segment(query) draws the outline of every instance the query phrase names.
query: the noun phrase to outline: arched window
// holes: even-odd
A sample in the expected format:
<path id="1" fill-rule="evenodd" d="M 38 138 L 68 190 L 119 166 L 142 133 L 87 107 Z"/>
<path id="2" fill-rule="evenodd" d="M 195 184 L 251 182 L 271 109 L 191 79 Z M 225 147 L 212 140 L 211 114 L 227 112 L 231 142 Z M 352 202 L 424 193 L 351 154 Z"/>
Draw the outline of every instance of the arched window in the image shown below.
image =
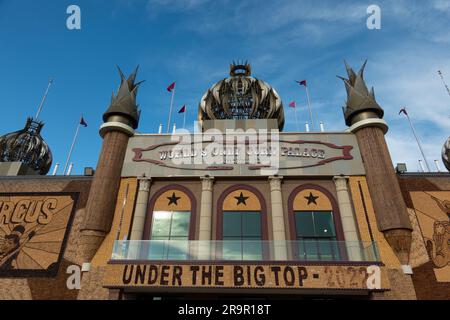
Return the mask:
<path id="1" fill-rule="evenodd" d="M 166 187 L 158 191 L 151 199 L 145 225 L 144 236 L 144 240 L 151 240 L 149 251 L 150 254 L 149 259 L 177 259 L 182 260 L 186 259 L 189 253 L 189 240 L 193 240 L 195 236 L 195 198 L 187 188 L 177 185 Z"/>
<path id="2" fill-rule="evenodd" d="M 345 247 L 341 241 L 343 240 L 338 208 L 334 199 L 330 192 L 321 187 L 313 185 L 304 185 L 295 189 L 291 194 L 289 198 L 289 217 L 290 223 L 291 239 L 296 241 L 295 250 L 294 254 L 298 260 L 323 261 L 342 260 L 342 257 L 345 252 Z"/>
<path id="3" fill-rule="evenodd" d="M 223 240 L 222 253 L 222 258 L 226 260 L 261 260 L 265 253 L 263 244 L 263 240 L 267 240 L 267 223 L 266 208 L 264 200 L 259 191 L 252 187 L 239 185 L 231 187 L 224 191 L 218 202 L 217 235 L 217 240 Z"/>

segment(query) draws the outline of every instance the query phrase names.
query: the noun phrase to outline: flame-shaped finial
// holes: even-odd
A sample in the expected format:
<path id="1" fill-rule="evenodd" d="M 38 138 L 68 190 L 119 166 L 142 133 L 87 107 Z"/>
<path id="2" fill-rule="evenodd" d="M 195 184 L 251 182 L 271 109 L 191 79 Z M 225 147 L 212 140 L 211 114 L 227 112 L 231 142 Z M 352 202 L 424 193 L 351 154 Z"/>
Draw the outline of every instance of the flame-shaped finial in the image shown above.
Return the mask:
<path id="1" fill-rule="evenodd" d="M 117 95 L 112 92 L 111 104 L 110 106 L 103 116 L 104 122 L 107 122 L 110 117 L 115 116 L 120 116 L 126 118 L 133 129 L 136 129 L 138 125 L 140 115 L 140 111 L 136 102 L 136 98 L 139 86 L 143 81 L 135 83 L 138 70 L 140 66 L 137 66 L 134 72 L 127 79 L 121 69 L 117 66 L 121 79 L 121 83 Z"/>
<path id="2" fill-rule="evenodd" d="M 348 64 L 344 61 L 348 76 L 348 79 L 338 76 L 338 78 L 343 79 L 347 93 L 347 100 L 346 105 L 344 108 L 344 114 L 347 126 L 351 126 L 353 118 L 358 114 L 365 112 L 369 112 L 376 115 L 378 118 L 382 118 L 384 114 L 383 109 L 378 104 L 375 99 L 373 86 L 370 91 L 369 91 L 364 80 L 364 71 L 367 61 L 366 60 L 357 74 L 354 71 Z"/>

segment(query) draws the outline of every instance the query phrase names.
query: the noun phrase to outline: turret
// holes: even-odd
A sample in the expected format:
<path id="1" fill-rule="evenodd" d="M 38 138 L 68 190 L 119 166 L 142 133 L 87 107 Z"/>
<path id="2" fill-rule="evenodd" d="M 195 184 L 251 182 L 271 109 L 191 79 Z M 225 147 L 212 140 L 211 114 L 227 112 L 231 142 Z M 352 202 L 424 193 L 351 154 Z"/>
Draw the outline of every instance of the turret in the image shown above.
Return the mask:
<path id="1" fill-rule="evenodd" d="M 248 121 L 254 125 L 258 120 L 261 124 L 265 122 L 265 127 L 282 131 L 285 121 L 283 105 L 280 97 L 274 88 L 266 82 L 251 76 L 251 66 L 247 63 L 234 63 L 230 65 L 230 76 L 214 84 L 203 96 L 199 105 L 198 114 L 198 120 L 204 131 L 210 128 L 226 130 L 226 127 L 221 127 L 220 123 L 225 123 L 233 119 L 230 129 L 234 129 L 238 128 L 245 129 Z"/>
<path id="2" fill-rule="evenodd" d="M 384 111 L 376 102 L 373 87 L 369 92 L 364 80 L 364 74 L 365 62 L 357 74 L 345 63 L 349 79 L 339 77 L 344 81 L 347 92 L 347 101 L 343 111 L 346 123 L 351 128 L 347 129 L 356 135 L 365 169 L 367 182 L 371 196 L 379 230 L 382 232 L 403 266 L 405 271 L 410 269 L 409 264 L 409 257 L 411 245 L 411 235 L 412 229 L 407 210 L 384 136 L 388 129 L 388 125 L 383 119 Z"/>
<path id="3" fill-rule="evenodd" d="M 18 163 L 25 168 L 21 170 L 16 174 L 46 175 L 50 169 L 52 162 L 52 154 L 49 147 L 40 134 L 45 123 L 28 118 L 24 128 L 20 130 L 0 136 L 0 163 L 8 164 Z"/>
<path id="4" fill-rule="evenodd" d="M 117 95 L 113 93 L 110 106 L 103 116 L 104 122 L 100 128 L 100 135 L 103 139 L 103 143 L 96 170 L 92 183 L 86 207 L 85 217 L 81 228 L 82 236 L 81 245 L 79 249 L 79 257 L 82 263 L 87 263 L 91 260 L 107 233 L 110 231 L 114 214 L 120 181 L 122 167 L 128 142 L 130 136 L 134 135 L 134 131 L 138 126 L 140 112 L 136 103 L 136 97 L 139 85 L 143 82 L 135 83 L 138 68 L 127 79 L 119 68 L 119 72 L 121 79 L 121 83 Z"/>

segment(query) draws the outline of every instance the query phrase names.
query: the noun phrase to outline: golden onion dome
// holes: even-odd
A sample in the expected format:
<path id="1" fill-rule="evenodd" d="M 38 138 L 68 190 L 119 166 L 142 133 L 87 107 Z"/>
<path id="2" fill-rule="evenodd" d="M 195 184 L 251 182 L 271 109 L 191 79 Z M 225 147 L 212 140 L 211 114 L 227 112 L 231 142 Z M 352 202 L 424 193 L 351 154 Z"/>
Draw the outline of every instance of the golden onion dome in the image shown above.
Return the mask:
<path id="1" fill-rule="evenodd" d="M 251 76 L 251 68 L 248 63 L 242 64 L 233 64 L 230 67 L 230 77 L 224 79 L 214 84 L 203 96 L 199 105 L 198 120 L 201 123 L 206 120 L 228 120 L 267 119 L 277 119 L 279 129 L 282 130 L 284 125 L 284 113 L 282 101 L 276 90 L 267 83 Z"/>
<path id="2" fill-rule="evenodd" d="M 41 175 L 47 174 L 50 169 L 52 162 L 52 154 L 47 144 L 40 135 L 40 132 L 44 124 L 41 122 L 34 121 L 32 118 L 28 118 L 24 129 L 1 136 L 0 137 L 0 162 L 21 162 L 29 167 Z"/>

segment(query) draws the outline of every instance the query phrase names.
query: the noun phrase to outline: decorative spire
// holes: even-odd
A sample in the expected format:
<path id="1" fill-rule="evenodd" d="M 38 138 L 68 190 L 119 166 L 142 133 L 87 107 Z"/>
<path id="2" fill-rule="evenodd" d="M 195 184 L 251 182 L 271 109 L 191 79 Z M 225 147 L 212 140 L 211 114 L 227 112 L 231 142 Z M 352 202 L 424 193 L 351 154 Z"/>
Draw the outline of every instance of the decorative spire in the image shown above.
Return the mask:
<path id="1" fill-rule="evenodd" d="M 136 129 L 138 125 L 140 115 L 140 111 L 136 102 L 136 98 L 139 86 L 139 85 L 145 81 L 142 81 L 135 83 L 138 70 L 140 66 L 137 66 L 134 72 L 127 79 L 119 67 L 117 67 L 121 78 L 121 83 L 117 95 L 112 92 L 111 104 L 110 106 L 103 116 L 104 122 L 107 122 L 110 117 L 115 116 L 121 116 L 126 118 L 133 129 Z"/>
<path id="2" fill-rule="evenodd" d="M 348 79 L 338 76 L 338 78 L 343 79 L 347 93 L 347 100 L 346 105 L 344 108 L 344 114 L 347 126 L 351 126 L 353 117 L 360 113 L 369 111 L 375 114 L 378 118 L 382 118 L 384 114 L 383 109 L 378 104 L 375 99 L 373 86 L 369 92 L 364 79 L 364 71 L 367 61 L 366 60 L 357 74 L 354 71 L 348 64 L 344 61 L 348 76 Z"/>

